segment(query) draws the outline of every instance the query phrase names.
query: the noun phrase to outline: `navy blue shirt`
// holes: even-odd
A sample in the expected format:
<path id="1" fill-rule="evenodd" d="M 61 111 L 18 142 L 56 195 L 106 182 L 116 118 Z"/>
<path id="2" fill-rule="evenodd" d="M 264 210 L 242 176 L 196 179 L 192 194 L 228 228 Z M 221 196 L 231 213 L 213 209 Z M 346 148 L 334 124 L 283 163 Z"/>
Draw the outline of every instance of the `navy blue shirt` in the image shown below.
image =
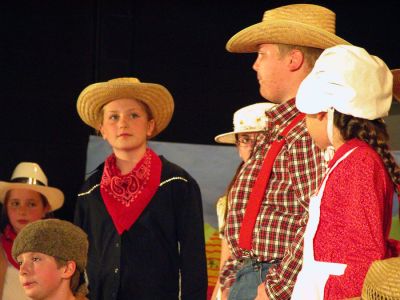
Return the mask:
<path id="1" fill-rule="evenodd" d="M 100 165 L 84 184 L 78 197 L 76 205 L 74 222 L 88 234 L 89 242 L 89 248 L 87 272 L 89 281 L 89 300 L 103 300 L 178 299 L 181 293 L 181 299 L 200 300 L 206 299 L 207 289 L 207 270 L 205 253 L 204 230 L 201 195 L 197 183 L 185 170 L 161 157 L 162 169 L 160 186 L 148 205 L 130 229 L 121 235 L 118 234 L 102 200 L 100 192 L 100 183 L 104 165 Z"/>

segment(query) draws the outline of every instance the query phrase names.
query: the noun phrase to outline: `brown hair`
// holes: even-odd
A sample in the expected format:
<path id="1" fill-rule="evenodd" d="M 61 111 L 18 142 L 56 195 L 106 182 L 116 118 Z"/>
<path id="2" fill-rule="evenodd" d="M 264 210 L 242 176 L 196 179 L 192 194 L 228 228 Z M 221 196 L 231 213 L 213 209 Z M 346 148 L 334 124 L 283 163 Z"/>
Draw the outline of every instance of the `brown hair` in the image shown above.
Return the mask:
<path id="1" fill-rule="evenodd" d="M 334 114 L 334 125 L 339 129 L 343 139 L 346 141 L 353 138 L 357 138 L 366 142 L 380 155 L 389 174 L 391 179 L 397 188 L 400 183 L 400 169 L 389 149 L 388 143 L 389 137 L 386 126 L 383 119 L 369 120 L 355 117 L 335 111 Z"/>
<path id="2" fill-rule="evenodd" d="M 73 294 L 75 294 L 80 284 L 80 276 L 81 274 L 77 267 L 74 273 L 71 278 L 70 283 L 70 287 Z M 67 261 L 63 259 L 56 257 L 54 257 L 57 267 L 59 268 L 63 267 L 67 265 Z"/>
<path id="3" fill-rule="evenodd" d="M 3 202 L 2 209 L 0 219 L 0 232 L 4 232 L 4 230 L 9 223 L 10 225 L 10 223 L 7 212 L 7 203 L 9 198 L 9 194 L 11 190 L 8 190 L 6 194 L 4 200 L 4 204 Z M 43 207 L 47 207 L 51 208 L 49 203 L 47 199 L 44 195 L 39 192 L 38 192 L 42 201 Z M 47 212 L 44 218 L 51 218 L 55 215 L 51 212 Z"/>
<path id="4" fill-rule="evenodd" d="M 309 68 L 311 69 L 313 68 L 316 61 L 324 50 L 322 49 L 310 47 L 293 45 L 283 44 L 277 44 L 281 57 L 287 54 L 291 51 L 295 49 L 296 49 L 303 53 L 304 59 L 304 60 Z"/>

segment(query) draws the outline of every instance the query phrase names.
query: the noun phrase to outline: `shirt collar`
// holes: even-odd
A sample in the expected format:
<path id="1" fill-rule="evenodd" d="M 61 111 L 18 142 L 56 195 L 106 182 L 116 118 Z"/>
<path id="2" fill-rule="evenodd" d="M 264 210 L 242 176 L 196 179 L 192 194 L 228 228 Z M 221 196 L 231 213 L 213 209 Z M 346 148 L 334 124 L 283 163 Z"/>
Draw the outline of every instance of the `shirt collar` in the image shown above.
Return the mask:
<path id="1" fill-rule="evenodd" d="M 356 138 L 354 138 L 347 141 L 342 145 L 335 151 L 335 154 L 331 161 L 329 161 L 328 168 L 332 167 L 338 159 L 339 159 L 344 155 L 350 150 L 356 147 L 365 147 L 369 145 L 365 142 Z"/>
<path id="2" fill-rule="evenodd" d="M 266 112 L 267 118 L 267 130 L 271 130 L 273 127 L 277 126 L 281 126 L 281 125 L 286 123 L 291 120 L 294 116 L 298 114 L 299 112 L 295 105 L 295 98 L 289 100 L 284 103 L 278 105 Z"/>

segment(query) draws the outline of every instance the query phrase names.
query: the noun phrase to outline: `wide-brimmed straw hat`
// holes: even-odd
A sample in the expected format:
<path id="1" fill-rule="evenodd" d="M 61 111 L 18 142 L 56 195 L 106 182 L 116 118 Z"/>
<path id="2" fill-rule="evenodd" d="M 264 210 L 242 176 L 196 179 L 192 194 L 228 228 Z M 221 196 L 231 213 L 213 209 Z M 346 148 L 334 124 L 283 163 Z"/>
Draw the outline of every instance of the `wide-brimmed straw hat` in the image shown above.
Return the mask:
<path id="1" fill-rule="evenodd" d="M 272 103 L 264 102 L 250 105 L 242 108 L 236 111 L 233 116 L 233 131 L 221 134 L 215 137 L 215 141 L 218 143 L 235 144 L 236 140 L 235 135 L 240 133 L 253 132 L 260 132 L 264 130 L 266 125 L 267 118 L 265 112 L 269 110 L 277 104 Z"/>
<path id="2" fill-rule="evenodd" d="M 108 81 L 92 84 L 85 88 L 79 95 L 77 103 L 77 111 L 82 120 L 88 125 L 98 130 L 100 126 L 102 110 L 103 106 L 114 100 L 121 99 L 133 99 L 142 101 L 149 107 L 153 116 L 155 123 L 155 128 L 151 136 L 154 137 L 166 128 L 170 121 L 174 110 L 174 103 L 173 98 L 169 91 L 163 86 L 158 84 L 141 82 L 136 78 L 117 78 Z"/>
<path id="3" fill-rule="evenodd" d="M 226 49 L 231 52 L 244 53 L 257 52 L 259 44 L 284 44 L 302 46 L 324 49 L 341 44 L 350 44 L 347 41 L 335 35 L 335 24 L 336 16 L 334 12 L 324 7 L 311 4 L 293 4 L 265 11 L 262 22 L 256 24 L 246 28 L 237 33 L 227 42 Z"/>
<path id="4" fill-rule="evenodd" d="M 389 258 L 387 259 L 374 261 L 371 265 L 366 275 L 363 285 L 361 299 L 364 300 L 400 300 L 400 257 L 396 257 L 394 258 Z"/>
<path id="5" fill-rule="evenodd" d="M 400 102 L 400 69 L 392 69 L 391 71 L 393 75 L 393 96 L 396 100 Z"/>
<path id="6" fill-rule="evenodd" d="M 37 163 L 29 162 L 22 162 L 17 165 L 12 174 L 10 182 L 0 181 L 0 202 L 4 203 L 5 197 L 7 192 L 13 189 L 27 189 L 35 191 L 45 196 L 50 206 L 50 212 L 60 208 L 64 202 L 64 195 L 62 191 L 56 188 L 48 186 L 48 181 L 46 176 L 41 168 Z"/>

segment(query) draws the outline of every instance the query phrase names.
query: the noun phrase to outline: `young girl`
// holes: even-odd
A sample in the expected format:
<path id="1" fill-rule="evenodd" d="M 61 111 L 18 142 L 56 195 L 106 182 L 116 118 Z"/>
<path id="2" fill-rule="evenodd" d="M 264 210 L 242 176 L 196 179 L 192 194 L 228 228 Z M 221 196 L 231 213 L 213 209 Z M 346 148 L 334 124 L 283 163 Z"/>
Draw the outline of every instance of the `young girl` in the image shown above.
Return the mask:
<path id="1" fill-rule="evenodd" d="M 225 262 L 230 256 L 230 252 L 227 242 L 224 238 L 223 235 L 228 207 L 228 195 L 231 187 L 240 172 L 242 165 L 248 161 L 252 154 L 256 139 L 259 133 L 265 130 L 266 118 L 265 112 L 275 106 L 275 104 L 265 102 L 263 103 L 258 103 L 244 107 L 235 112 L 233 116 L 233 122 L 234 130 L 231 132 L 221 134 L 215 137 L 215 141 L 218 143 L 229 144 L 236 144 L 239 156 L 242 160 L 235 173 L 223 196 L 218 199 L 217 206 L 218 225 L 221 239 L 221 245 L 220 268 L 221 269 Z M 220 283 L 218 281 L 214 289 L 211 300 L 221 299 Z"/>
<path id="2" fill-rule="evenodd" d="M 84 184 L 77 200 L 75 216 L 75 223 L 87 232 L 89 241 L 88 266 L 89 298 L 98 300 L 127 299 L 205 299 L 207 290 L 207 277 L 202 206 L 200 191 L 197 183 L 186 171 L 153 152 L 147 145 L 147 139 L 154 137 L 166 128 L 171 119 L 174 106 L 173 98 L 165 87 L 157 84 L 140 82 L 137 78 L 119 78 L 105 82 L 93 84 L 84 89 L 80 95 L 77 103 L 78 113 L 84 122 L 99 131 L 105 140 L 111 145 L 113 152 L 97 169 Z"/>
<path id="3" fill-rule="evenodd" d="M 14 240 L 20 231 L 28 224 L 34 221 L 45 218 L 53 211 L 59 208 L 63 205 L 64 197 L 63 193 L 58 189 L 47 185 L 47 178 L 38 164 L 29 162 L 21 162 L 16 166 L 9 182 L 0 181 L 0 201 L 3 205 L 0 227 L 1 232 L 0 261 L 0 269 L 4 277 L 0 282 L 0 299 L 6 300 L 11 299 L 28 299 L 25 294 L 23 289 L 19 282 L 19 266 L 12 256 L 11 251 Z"/>
<path id="4" fill-rule="evenodd" d="M 390 245 L 388 238 L 392 215 L 392 200 L 395 189 L 400 183 L 400 171 L 388 148 L 388 135 L 382 117 L 387 116 L 392 100 L 392 74 L 382 60 L 367 53 L 364 49 L 353 46 L 335 46 L 324 51 L 317 61 L 313 70 L 302 83 L 296 98 L 296 105 L 300 111 L 306 113 L 306 125 L 316 144 L 323 150 L 333 145 L 335 151 L 322 184 L 316 194 L 310 199 L 309 218 L 304 237 L 303 267 L 297 278 L 292 299 L 342 299 L 360 296 L 364 278 L 369 267 L 373 261 L 395 255 L 395 250 Z"/>

